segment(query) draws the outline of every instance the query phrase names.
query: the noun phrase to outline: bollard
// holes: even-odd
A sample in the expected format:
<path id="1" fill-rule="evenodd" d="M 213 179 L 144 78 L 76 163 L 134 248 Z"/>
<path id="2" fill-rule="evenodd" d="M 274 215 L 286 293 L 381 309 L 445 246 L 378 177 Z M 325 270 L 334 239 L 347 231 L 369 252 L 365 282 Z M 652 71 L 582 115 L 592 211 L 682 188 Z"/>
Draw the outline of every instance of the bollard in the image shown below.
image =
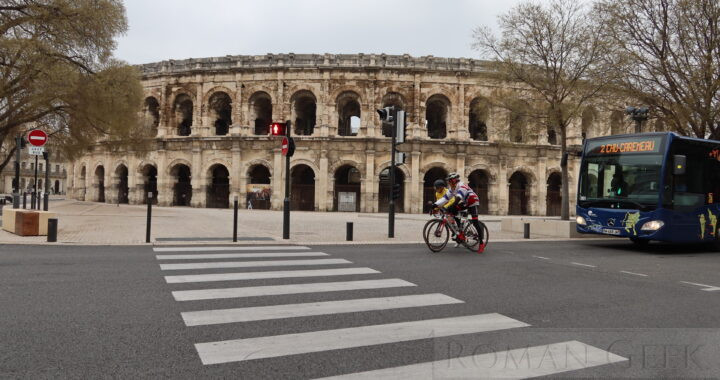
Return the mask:
<path id="1" fill-rule="evenodd" d="M 346 227 L 346 240 L 348 241 L 352 241 L 353 239 L 353 222 L 347 222 Z"/>
<path id="2" fill-rule="evenodd" d="M 49 218 L 48 221 L 48 227 L 47 242 L 57 242 L 58 218 Z"/>
<path id="3" fill-rule="evenodd" d="M 27 209 L 27 193 L 25 192 L 23 192 L 23 209 Z"/>
<path id="4" fill-rule="evenodd" d="M 234 209 L 233 230 L 233 242 L 237 242 L 237 238 L 238 218 L 238 196 L 234 196 Z"/>
<path id="5" fill-rule="evenodd" d="M 148 192 L 147 201 L 147 210 L 146 231 L 146 243 L 150 243 L 151 235 L 151 225 L 152 203 L 152 192 Z"/>
<path id="6" fill-rule="evenodd" d="M 529 239 L 530 237 L 530 223 L 524 223 L 524 237 L 525 239 Z"/>

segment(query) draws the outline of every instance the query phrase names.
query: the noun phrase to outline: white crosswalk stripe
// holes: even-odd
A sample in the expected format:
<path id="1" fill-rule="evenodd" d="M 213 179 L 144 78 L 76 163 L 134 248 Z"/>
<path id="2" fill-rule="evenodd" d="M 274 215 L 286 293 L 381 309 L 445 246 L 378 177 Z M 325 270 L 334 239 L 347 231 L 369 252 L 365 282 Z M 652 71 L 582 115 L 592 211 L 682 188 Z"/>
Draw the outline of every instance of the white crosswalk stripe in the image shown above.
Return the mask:
<path id="1" fill-rule="evenodd" d="M 371 313 L 386 310 L 431 307 L 451 308 L 464 301 L 439 293 L 387 295 L 393 288 L 416 288 L 416 284 L 397 278 L 373 279 L 354 279 L 350 281 L 326 281 L 336 276 L 381 274 L 377 270 L 365 267 L 318 269 L 326 265 L 352 264 L 349 260 L 329 258 L 304 259 L 308 257 L 330 256 L 326 253 L 311 251 L 309 247 L 295 246 L 255 246 L 233 247 L 228 246 L 202 247 L 155 247 L 154 252 L 187 252 L 182 254 L 156 254 L 161 270 L 191 270 L 293 266 L 307 266 L 311 269 L 217 273 L 199 273 L 163 276 L 167 283 L 172 284 L 275 279 L 279 281 L 297 278 L 319 278 L 317 282 L 246 286 L 233 286 L 205 289 L 176 290 L 171 292 L 176 301 L 199 301 L 339 292 L 348 292 L 348 297 L 340 300 L 288 303 L 219 309 L 215 308 L 180 312 L 186 326 L 201 330 L 203 326 L 356 313 Z M 337 350 L 529 327 L 527 323 L 496 313 L 488 313 L 353 327 L 247 338 L 232 335 L 231 339 L 194 344 L 201 362 L 206 365 L 264 359 Z M 387 368 L 374 369 L 330 377 L 336 379 L 422 379 L 447 378 L 501 378 L 516 379 L 551 375 L 621 362 L 627 359 L 576 340 L 538 346 L 518 348 Z M 382 297 L 357 298 L 352 296 L 354 291 L 381 291 L 385 293 Z M 565 362 L 546 360 L 548 356 L 565 358 Z M 196 260 L 191 262 L 173 263 L 166 260 Z M 233 261 L 206 261 L 213 259 L 233 259 Z"/>
<path id="2" fill-rule="evenodd" d="M 235 298 L 310 293 L 376 289 L 400 287 L 413 287 L 417 285 L 400 279 L 381 279 L 379 280 L 369 280 L 315 283 L 261 286 L 209 289 L 176 291 L 171 292 L 176 300 L 181 301 L 206 300 L 212 299 Z"/>
<path id="3" fill-rule="evenodd" d="M 308 260 L 268 260 L 221 262 L 184 263 L 160 264 L 161 270 L 178 270 L 201 269 L 234 268 L 253 267 L 290 266 L 330 265 L 347 264 L 351 264 L 350 261 L 343 259 L 312 259 Z"/>
<path id="4" fill-rule="evenodd" d="M 335 301 L 317 302 L 241 308 L 185 312 L 181 314 L 187 326 L 194 326 L 265 320 L 309 316 L 394 309 L 462 303 L 464 302 L 442 294 L 427 294 L 343 300 Z"/>
<path id="5" fill-rule="evenodd" d="M 195 345 L 203 364 L 216 364 L 332 350 L 424 339 L 431 337 L 441 337 L 525 327 L 530 325 L 499 314 L 486 314 L 425 320 L 310 332 L 253 338 L 201 343 Z"/>

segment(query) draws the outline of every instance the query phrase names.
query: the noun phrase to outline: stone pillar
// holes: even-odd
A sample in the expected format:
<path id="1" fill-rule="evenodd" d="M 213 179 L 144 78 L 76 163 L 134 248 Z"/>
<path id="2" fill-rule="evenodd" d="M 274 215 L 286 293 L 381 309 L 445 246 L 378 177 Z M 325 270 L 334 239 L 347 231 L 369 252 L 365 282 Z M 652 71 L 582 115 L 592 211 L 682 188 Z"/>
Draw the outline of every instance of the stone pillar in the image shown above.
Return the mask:
<path id="1" fill-rule="evenodd" d="M 231 160 L 231 168 L 229 168 L 230 176 L 230 207 L 233 207 L 234 196 L 238 196 L 239 205 L 242 205 L 245 200 L 245 192 L 246 186 L 240 184 L 240 177 L 246 177 L 246 173 L 242 172 L 241 162 L 242 154 L 239 141 L 233 141 L 231 152 L 232 157 Z"/>
<path id="2" fill-rule="evenodd" d="M 467 178 L 465 177 L 464 176 L 465 171 L 466 153 L 462 152 L 458 152 L 456 156 L 456 173 L 457 173 L 461 176 L 461 180 L 467 184 L 468 182 Z"/>
<path id="3" fill-rule="evenodd" d="M 127 157 L 128 157 L 128 204 L 134 204 L 139 203 L 136 201 L 137 197 L 137 193 L 136 189 L 138 181 L 138 176 L 137 169 L 138 161 L 134 154 L 130 153 Z"/>
<path id="4" fill-rule="evenodd" d="M 283 180 L 284 178 L 284 172 L 285 162 L 280 149 L 276 149 L 274 153 L 273 173 L 271 180 L 272 187 L 271 204 L 271 209 L 276 210 L 282 210 L 284 198 L 284 190 L 285 184 Z"/>
<path id="5" fill-rule="evenodd" d="M 203 84 L 204 82 L 202 77 L 199 73 L 195 78 L 196 88 L 196 93 L 195 102 L 193 105 L 193 122 L 191 128 L 191 136 L 206 136 L 206 131 L 204 130 L 203 115 Z M 195 198 L 193 192 L 193 199 Z"/>
<path id="6" fill-rule="evenodd" d="M 422 203 L 420 176 L 419 172 L 421 163 L 421 153 L 418 151 L 412 151 L 411 154 L 411 163 L 410 161 L 411 169 L 410 181 L 409 185 L 411 190 L 410 197 L 413 200 L 411 208 L 407 211 L 414 213 L 422 213 Z"/>
<path id="7" fill-rule="evenodd" d="M 495 190 L 495 193 L 498 194 L 496 202 L 496 211 L 498 215 L 507 215 L 508 211 L 509 193 L 509 189 L 507 173 L 507 159 L 501 156 L 497 163 L 497 182 Z"/>
<path id="8" fill-rule="evenodd" d="M 376 176 L 374 171 L 375 163 L 375 150 L 368 150 L 366 153 L 366 167 L 362 189 L 365 192 L 360 195 L 365 199 L 365 208 L 361 211 L 366 212 L 377 212 L 377 203 L 376 198 L 378 193 L 375 184 Z"/>
<path id="9" fill-rule="evenodd" d="M 548 175 L 547 170 L 547 153 L 540 155 L 537 160 L 535 175 L 536 179 L 537 204 L 534 208 L 534 215 L 547 215 L 547 179 Z"/>
<path id="10" fill-rule="evenodd" d="M 206 207 L 206 203 L 208 179 L 202 164 L 203 162 L 202 157 L 203 153 L 198 141 L 194 141 L 192 147 L 192 157 L 191 180 L 192 193 L 191 202 L 191 207 Z"/>
<path id="11" fill-rule="evenodd" d="M 239 208 L 243 209 L 247 208 L 247 188 L 248 178 L 245 173 L 241 173 L 238 177 L 238 181 L 239 185 L 238 190 L 239 204 Z"/>
<path id="12" fill-rule="evenodd" d="M 316 210 L 321 211 L 327 211 L 332 209 L 332 198 L 328 199 L 328 164 L 327 151 L 324 150 L 320 152 L 319 169 L 320 173 L 316 173 L 316 194 L 320 193 L 316 201 L 317 203 Z"/>
<path id="13" fill-rule="evenodd" d="M 167 167 L 167 153 L 163 148 L 157 151 L 157 188 L 158 192 L 157 201 L 159 206 L 168 206 L 172 205 L 173 199 L 173 193 L 174 179 L 170 172 L 170 168 Z M 139 199 L 144 199 L 144 196 Z"/>

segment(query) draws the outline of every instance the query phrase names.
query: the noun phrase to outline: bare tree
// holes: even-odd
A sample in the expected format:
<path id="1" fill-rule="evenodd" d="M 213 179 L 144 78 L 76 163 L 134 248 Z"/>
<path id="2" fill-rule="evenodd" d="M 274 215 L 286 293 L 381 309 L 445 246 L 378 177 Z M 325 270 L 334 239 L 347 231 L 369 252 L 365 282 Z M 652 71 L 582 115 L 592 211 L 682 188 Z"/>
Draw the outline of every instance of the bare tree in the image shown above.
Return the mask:
<path id="1" fill-rule="evenodd" d="M 682 134 L 705 138 L 720 139 L 720 3 L 716 0 L 602 0 L 595 5 L 598 16 L 602 18 L 607 26 L 603 31 L 605 38 L 612 42 L 613 48 L 605 58 L 608 63 L 616 72 L 616 87 L 625 91 L 629 97 L 636 98 L 650 107 L 655 116 L 663 120 L 668 127 Z"/>
<path id="2" fill-rule="evenodd" d="M 587 79 L 605 70 L 599 63 L 606 50 L 606 45 L 598 33 L 599 25 L 588 11 L 588 7 L 574 0 L 553 0 L 548 3 L 526 1 L 519 4 L 498 18 L 501 34 L 497 36 L 486 26 L 475 29 L 473 47 L 495 62 L 499 74 L 505 81 L 523 84 L 536 99 L 536 103 L 544 104 L 545 112 L 530 112 L 534 117 L 542 119 L 548 128 L 559 133 L 558 140 L 563 156 L 567 151 L 568 127 L 574 118 L 580 116 L 582 107 L 601 93 L 605 86 L 604 81 L 588 81 Z M 562 177 L 562 196 L 561 219 L 569 220 L 568 165 L 563 159 L 561 163 Z"/>

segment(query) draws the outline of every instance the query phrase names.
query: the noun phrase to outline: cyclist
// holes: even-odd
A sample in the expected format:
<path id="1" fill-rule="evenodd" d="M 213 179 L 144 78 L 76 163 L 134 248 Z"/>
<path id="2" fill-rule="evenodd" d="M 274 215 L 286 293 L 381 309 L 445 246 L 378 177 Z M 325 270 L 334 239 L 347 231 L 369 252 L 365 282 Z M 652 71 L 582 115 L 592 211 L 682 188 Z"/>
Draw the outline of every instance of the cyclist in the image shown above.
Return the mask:
<path id="1" fill-rule="evenodd" d="M 478 219 L 478 214 L 479 198 L 471 188 L 460 180 L 460 176 L 456 173 L 450 173 L 447 178 L 447 181 L 450 186 L 450 191 L 435 203 L 435 207 L 442 207 L 455 216 L 460 210 L 467 209 L 471 216 L 471 222 L 476 229 L 479 241 L 478 249 L 478 253 L 483 253 L 485 246 L 483 234 L 485 230 L 480 227 Z M 457 237 L 458 240 L 466 239 L 461 232 Z"/>

